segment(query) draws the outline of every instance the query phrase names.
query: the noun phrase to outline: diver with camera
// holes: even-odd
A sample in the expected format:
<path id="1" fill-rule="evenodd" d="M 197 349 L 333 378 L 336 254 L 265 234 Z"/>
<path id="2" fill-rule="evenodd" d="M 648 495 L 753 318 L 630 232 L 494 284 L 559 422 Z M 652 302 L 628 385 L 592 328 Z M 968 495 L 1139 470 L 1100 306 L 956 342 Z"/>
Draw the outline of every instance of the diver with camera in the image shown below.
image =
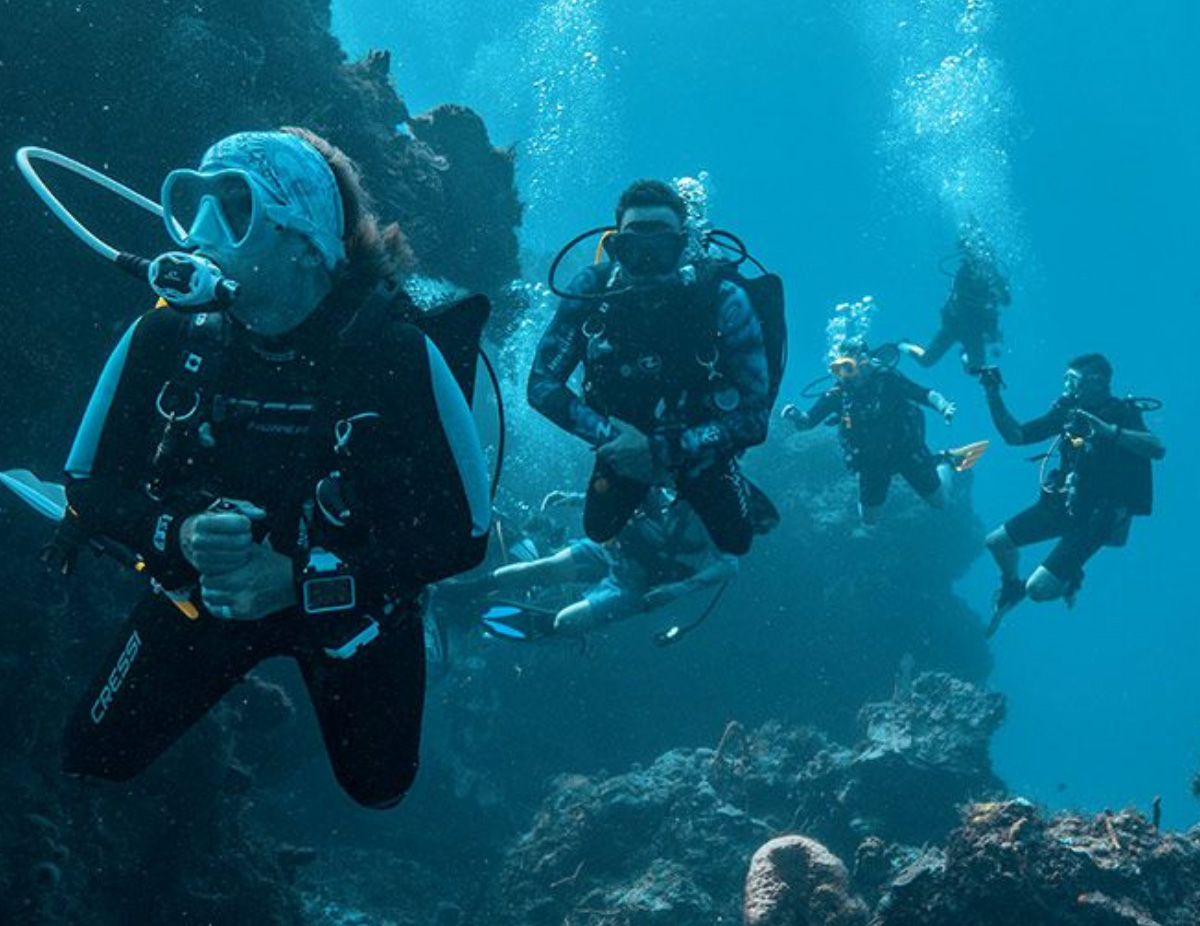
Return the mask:
<path id="1" fill-rule="evenodd" d="M 1105 356 L 1093 352 L 1071 360 L 1064 376 L 1063 393 L 1043 416 L 1021 423 L 1011 414 L 1003 398 L 1004 381 L 997 367 L 983 367 L 979 376 L 994 424 L 1007 444 L 1019 446 L 1054 440 L 1046 454 L 1034 458 L 1041 463 L 1038 501 L 990 533 L 985 542 L 1001 573 L 1001 586 L 995 594 L 987 636 L 994 635 L 1005 615 L 1026 597 L 1037 603 L 1062 598 L 1072 605 L 1084 578 L 1083 566 L 1103 547 L 1125 545 L 1133 517 L 1152 513 L 1152 463 L 1165 456 L 1165 443 L 1144 424 L 1143 413 L 1162 407 L 1156 399 L 1118 398 L 1111 393 L 1113 368 Z M 1051 539 L 1059 541 L 1027 580 L 1020 577 L 1019 548 Z"/>

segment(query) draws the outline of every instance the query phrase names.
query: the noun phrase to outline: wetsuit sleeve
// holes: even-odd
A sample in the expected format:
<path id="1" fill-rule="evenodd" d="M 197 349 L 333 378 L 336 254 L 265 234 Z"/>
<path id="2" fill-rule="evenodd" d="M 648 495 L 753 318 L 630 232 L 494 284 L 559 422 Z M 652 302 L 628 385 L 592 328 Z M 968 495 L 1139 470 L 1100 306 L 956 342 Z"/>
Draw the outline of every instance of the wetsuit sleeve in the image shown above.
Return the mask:
<path id="1" fill-rule="evenodd" d="M 560 302 L 550 323 L 539 342 L 528 381 L 527 394 L 531 406 L 564 430 L 581 438 L 594 447 L 613 439 L 619 431 L 607 417 L 591 407 L 568 384 L 575 371 L 585 360 L 586 338 L 582 329 L 592 308 L 588 301 L 564 297 Z M 589 268 L 575 277 L 565 292 L 576 294 L 599 291 L 600 287 L 596 269 Z"/>
<path id="2" fill-rule="evenodd" d="M 206 506 L 207 500 L 182 491 L 164 500 L 153 499 L 146 489 L 152 477 L 155 449 L 167 423 L 156 411 L 155 400 L 180 356 L 179 320 L 156 311 L 141 318 L 128 329 L 108 359 L 95 386 L 65 466 L 70 514 L 87 537 L 99 535 L 121 544 L 145 562 L 150 575 L 169 588 L 189 583 L 196 575 L 178 546 L 178 530 L 184 517 Z"/>
<path id="3" fill-rule="evenodd" d="M 934 408 L 930 400 L 932 391 L 928 388 L 915 382 L 897 371 L 892 370 L 890 374 L 894 379 L 903 397 L 907 400 L 916 404 Z"/>
<path id="4" fill-rule="evenodd" d="M 414 594 L 428 584 L 465 571 L 483 561 L 490 522 L 490 481 L 479 435 L 465 398 L 436 345 L 415 328 L 404 325 L 391 356 L 379 365 L 385 377 L 381 385 L 382 427 L 364 439 L 354 452 L 357 463 L 350 473 L 356 497 L 355 504 L 366 526 L 343 537 L 319 538 L 344 561 L 369 600 L 388 593 Z"/>
<path id="5" fill-rule="evenodd" d="M 667 467 L 692 467 L 720 457 L 731 456 L 766 440 L 770 410 L 768 363 L 761 324 L 744 290 L 732 283 L 721 283 L 718 328 L 720 355 L 717 366 L 737 396 L 737 406 L 726 412 L 716 408 L 710 420 L 684 430 L 680 433 L 666 432 L 651 435 L 651 448 L 656 462 Z"/>
<path id="6" fill-rule="evenodd" d="M 803 430 L 809 430 L 824 422 L 832 415 L 841 411 L 841 401 L 840 390 L 835 387 L 822 394 L 807 411 L 794 420 L 798 429 Z"/>
<path id="7" fill-rule="evenodd" d="M 986 394 L 989 411 L 995 425 L 1006 443 L 1012 445 L 1027 445 L 1042 442 L 1058 434 L 1063 426 L 1066 414 L 1066 405 L 1061 401 L 1057 401 L 1046 414 L 1024 423 L 1018 422 L 1008 409 L 998 387 L 989 387 Z"/>

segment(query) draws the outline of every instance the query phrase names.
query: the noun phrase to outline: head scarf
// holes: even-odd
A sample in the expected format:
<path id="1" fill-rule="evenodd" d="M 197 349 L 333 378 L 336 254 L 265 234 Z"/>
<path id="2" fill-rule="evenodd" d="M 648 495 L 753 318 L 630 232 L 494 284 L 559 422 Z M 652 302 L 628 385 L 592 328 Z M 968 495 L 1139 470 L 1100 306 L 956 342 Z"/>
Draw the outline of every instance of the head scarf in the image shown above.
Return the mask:
<path id="1" fill-rule="evenodd" d="M 343 203 L 333 171 L 318 150 L 300 137 L 282 132 L 246 132 L 233 135 L 214 144 L 204 155 L 200 165 L 201 173 L 237 167 L 252 174 L 299 219 L 298 229 L 320 252 L 327 268 L 332 269 L 345 259 Z"/>

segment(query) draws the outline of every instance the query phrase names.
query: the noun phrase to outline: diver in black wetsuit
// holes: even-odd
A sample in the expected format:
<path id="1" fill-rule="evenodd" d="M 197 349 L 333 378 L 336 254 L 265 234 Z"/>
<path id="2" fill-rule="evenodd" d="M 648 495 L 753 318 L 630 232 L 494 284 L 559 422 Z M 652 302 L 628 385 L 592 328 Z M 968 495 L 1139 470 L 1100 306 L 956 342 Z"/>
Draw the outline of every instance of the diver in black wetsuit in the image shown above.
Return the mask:
<path id="1" fill-rule="evenodd" d="M 791 404 L 781 412 L 800 432 L 809 430 L 835 416 L 848 467 L 859 475 L 859 513 L 865 526 L 877 523 L 893 477 L 899 474 L 930 505 L 938 509 L 946 503 L 946 486 L 954 469 L 966 466 L 952 455 L 933 453 L 926 444 L 924 415 L 920 406 L 932 407 L 949 423 L 956 412 L 956 406 L 938 392 L 917 384 L 877 358 L 862 342 L 847 342 L 830 367 L 837 383 L 821 395 L 806 412 Z"/>
<path id="2" fill-rule="evenodd" d="M 617 230 L 604 244 L 613 260 L 584 269 L 571 283 L 538 347 L 528 382 L 528 397 L 535 410 L 596 448 L 596 464 L 589 484 L 584 515 L 585 531 L 592 540 L 603 543 L 617 535 L 654 484 L 671 486 L 692 506 L 720 550 L 740 556 L 750 549 L 753 534 L 747 489 L 737 461 L 742 451 L 765 440 L 771 399 L 767 356 L 761 323 L 744 289 L 702 263 L 681 265 L 687 240 L 685 203 L 673 188 L 659 181 L 637 181 L 623 193 L 616 208 Z M 576 394 L 567 383 L 582 364 L 584 374 L 583 395 Z"/>
<path id="3" fill-rule="evenodd" d="M 419 597 L 426 584 L 472 567 L 482 559 L 489 522 L 489 491 L 482 451 L 461 382 L 473 383 L 475 345 L 458 360 L 398 316 L 406 304 L 393 283 L 403 264 L 398 229 L 380 230 L 346 155 L 307 132 L 290 130 L 235 135 L 210 148 L 197 171 L 172 171 L 162 190 L 168 227 L 180 245 L 207 257 L 241 288 L 228 313 L 187 316 L 162 308 L 142 316 L 127 332 L 103 369 L 68 460 L 69 531 L 122 545 L 160 590 L 139 602 L 75 712 L 66 735 L 64 769 L 77 775 L 124 781 L 142 771 L 263 659 L 286 654 L 299 662 L 337 779 L 355 801 L 378 809 L 398 804 L 416 774 L 424 693 L 424 650 Z"/>
<path id="4" fill-rule="evenodd" d="M 917 362 L 926 368 L 935 365 L 955 343 L 961 346 L 963 368 L 973 374 L 988 364 L 988 347 L 1000 342 L 999 307 L 1010 304 L 1011 298 L 1008 282 L 1000 271 L 990 247 L 976 228 L 970 228 L 959 241 L 960 263 L 954 277 L 951 290 L 942 308 L 940 328 L 925 349 L 911 351 Z"/>
<path id="5" fill-rule="evenodd" d="M 997 630 L 1004 615 L 1027 596 L 1033 601 L 1072 600 L 1084 580 L 1083 565 L 1105 545 L 1124 545 L 1133 517 L 1152 513 L 1152 462 L 1165 456 L 1165 444 L 1145 426 L 1140 406 L 1145 400 L 1119 399 L 1111 394 L 1112 366 L 1102 354 L 1085 354 L 1071 361 L 1065 374 L 1063 393 L 1046 414 L 1022 424 L 1008 410 L 1001 393 L 1003 384 L 998 370 L 988 367 L 981 377 L 993 421 L 1007 444 L 1026 445 L 1058 438 L 1045 459 L 1049 462 L 1057 451 L 1058 467 L 1043 477 L 1038 501 L 987 535 L 987 546 L 1001 571 L 1001 588 L 995 593 L 989 636 Z M 1019 575 L 1019 547 L 1055 538 L 1059 542 L 1026 582 Z"/>

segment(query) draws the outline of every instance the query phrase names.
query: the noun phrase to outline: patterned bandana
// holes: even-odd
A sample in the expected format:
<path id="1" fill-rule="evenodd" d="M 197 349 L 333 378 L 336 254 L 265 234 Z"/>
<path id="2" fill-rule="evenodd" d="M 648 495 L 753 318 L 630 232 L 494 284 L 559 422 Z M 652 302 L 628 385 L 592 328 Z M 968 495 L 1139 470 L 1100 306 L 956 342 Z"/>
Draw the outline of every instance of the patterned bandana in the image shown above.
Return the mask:
<path id="1" fill-rule="evenodd" d="M 297 136 L 280 132 L 247 132 L 234 135 L 217 142 L 205 154 L 200 165 L 201 173 L 237 167 L 252 174 L 285 206 L 300 220 L 301 231 L 321 253 L 327 267 L 331 270 L 345 259 L 343 205 L 334 174 L 323 156 L 310 144 Z"/>

